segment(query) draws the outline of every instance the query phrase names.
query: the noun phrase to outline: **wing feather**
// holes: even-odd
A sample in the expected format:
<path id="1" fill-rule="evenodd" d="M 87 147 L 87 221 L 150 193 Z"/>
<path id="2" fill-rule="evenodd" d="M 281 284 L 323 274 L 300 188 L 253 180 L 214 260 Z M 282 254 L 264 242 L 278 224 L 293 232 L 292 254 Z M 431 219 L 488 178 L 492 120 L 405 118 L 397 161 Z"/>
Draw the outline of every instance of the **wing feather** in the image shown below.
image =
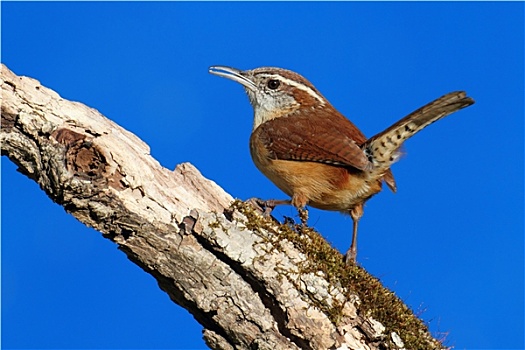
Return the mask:
<path id="1" fill-rule="evenodd" d="M 366 154 L 360 146 L 366 141 L 366 137 L 347 119 L 343 115 L 320 111 L 312 122 L 311 117 L 299 115 L 291 115 L 270 120 L 260 125 L 255 131 L 259 134 L 259 138 L 274 159 L 317 162 L 336 165 L 353 167 L 360 170 L 366 170 L 371 166 Z M 323 122 L 315 122 L 320 120 Z"/>

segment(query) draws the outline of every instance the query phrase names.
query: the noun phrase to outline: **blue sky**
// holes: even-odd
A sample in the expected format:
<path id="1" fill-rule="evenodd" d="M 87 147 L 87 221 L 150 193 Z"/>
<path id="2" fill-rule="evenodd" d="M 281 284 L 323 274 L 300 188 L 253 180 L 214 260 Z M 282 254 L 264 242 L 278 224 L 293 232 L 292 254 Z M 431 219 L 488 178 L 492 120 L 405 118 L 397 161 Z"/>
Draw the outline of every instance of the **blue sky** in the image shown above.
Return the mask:
<path id="1" fill-rule="evenodd" d="M 284 198 L 282 194 L 251 163 L 248 147 L 253 112 L 239 84 L 207 74 L 208 66 L 218 64 L 247 69 L 263 66 L 277 66 L 294 70 L 306 76 L 335 106 L 370 137 L 418 107 L 452 90 L 466 90 L 477 104 L 430 126 L 405 144 L 406 155 L 393 167 L 399 193 L 382 192 L 368 202 L 360 226 L 358 261 L 380 279 L 427 321 L 436 336 L 446 336 L 446 344 L 461 349 L 523 349 L 524 341 L 523 125 L 524 121 L 524 3 L 468 2 L 425 2 L 237 3 L 172 2 L 140 3 L 64 3 L 1 2 L 2 62 L 17 74 L 34 77 L 67 99 L 83 102 L 142 138 L 151 148 L 151 154 L 169 169 L 188 160 L 235 197 Z M 19 173 L 7 158 L 2 156 L 2 348 L 135 348 L 203 349 L 200 325 L 183 309 L 171 302 L 152 278 L 128 260 L 112 243 L 77 221 L 45 196 L 36 184 Z M 310 221 L 338 250 L 346 251 L 350 240 L 351 218 L 335 213 L 311 210 Z M 295 216 L 293 207 L 276 208 L 275 215 Z"/>

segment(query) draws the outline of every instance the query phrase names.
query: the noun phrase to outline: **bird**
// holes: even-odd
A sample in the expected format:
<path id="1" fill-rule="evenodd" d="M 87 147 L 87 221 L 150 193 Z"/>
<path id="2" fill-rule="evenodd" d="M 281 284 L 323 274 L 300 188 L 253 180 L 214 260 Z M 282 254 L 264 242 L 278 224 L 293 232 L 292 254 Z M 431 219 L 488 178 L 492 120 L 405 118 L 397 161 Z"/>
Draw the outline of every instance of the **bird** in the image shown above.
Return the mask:
<path id="1" fill-rule="evenodd" d="M 254 111 L 253 126 L 250 138 L 250 153 L 255 166 L 291 199 L 258 201 L 271 212 L 276 205 L 291 204 L 297 208 L 302 222 L 306 225 L 307 215 L 306 206 L 349 214 L 353 222 L 351 244 L 344 257 L 345 264 L 356 264 L 358 223 L 363 214 L 365 202 L 382 190 L 383 183 L 394 192 L 398 189 L 390 167 L 399 159 L 402 153 L 400 149 L 403 143 L 422 129 L 454 112 L 473 104 L 474 100 L 463 91 L 450 92 L 411 113 L 375 136 L 368 138 L 347 118 L 340 113 L 319 91 L 314 85 L 301 75 L 293 71 L 275 67 L 261 67 L 249 70 L 240 70 L 232 67 L 216 65 L 209 67 L 209 73 L 235 81 L 244 87 Z"/>

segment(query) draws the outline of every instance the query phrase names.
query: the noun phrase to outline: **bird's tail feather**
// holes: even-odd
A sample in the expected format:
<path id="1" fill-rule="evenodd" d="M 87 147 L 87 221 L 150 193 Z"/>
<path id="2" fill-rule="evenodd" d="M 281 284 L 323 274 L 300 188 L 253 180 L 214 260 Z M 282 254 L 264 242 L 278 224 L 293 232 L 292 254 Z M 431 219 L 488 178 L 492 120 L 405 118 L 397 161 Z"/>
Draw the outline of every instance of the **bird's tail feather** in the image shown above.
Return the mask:
<path id="1" fill-rule="evenodd" d="M 404 141 L 434 122 L 474 103 L 473 99 L 466 96 L 466 92 L 461 91 L 449 93 L 418 109 L 380 133 L 367 140 L 364 147 L 375 167 L 386 168 L 396 161 L 400 154 L 399 149 Z"/>

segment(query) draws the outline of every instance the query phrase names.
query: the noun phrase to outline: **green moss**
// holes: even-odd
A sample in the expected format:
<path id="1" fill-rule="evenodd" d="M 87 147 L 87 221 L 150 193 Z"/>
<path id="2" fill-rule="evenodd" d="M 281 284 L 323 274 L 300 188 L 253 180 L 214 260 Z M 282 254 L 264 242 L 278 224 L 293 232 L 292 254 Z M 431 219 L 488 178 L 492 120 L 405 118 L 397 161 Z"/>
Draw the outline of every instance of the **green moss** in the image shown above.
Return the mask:
<path id="1" fill-rule="evenodd" d="M 263 217 L 249 204 L 236 200 L 232 205 L 232 209 L 236 209 L 247 217 L 247 228 L 255 232 L 261 229 L 270 231 L 275 234 L 270 237 L 264 234 L 264 238 L 275 243 L 285 239 L 293 243 L 295 247 L 308 257 L 307 262 L 299 268 L 301 273 L 305 273 L 322 271 L 331 285 L 343 287 L 347 294 L 347 299 L 350 295 L 357 294 L 361 302 L 357 312 L 364 316 L 370 316 L 380 322 L 386 327 L 385 334 L 395 332 L 401 337 L 405 344 L 405 348 L 422 350 L 429 349 L 441 349 L 445 348 L 440 342 L 431 337 L 427 327 L 393 292 L 382 286 L 380 281 L 358 265 L 346 265 L 340 252 L 330 246 L 322 236 L 312 228 L 295 223 L 291 218 L 285 217 L 284 223 L 279 223 L 270 218 Z M 330 305 L 319 303 L 318 307 L 329 316 L 336 325 L 342 317 L 342 305 Z M 279 247 L 278 243 L 272 246 Z"/>

